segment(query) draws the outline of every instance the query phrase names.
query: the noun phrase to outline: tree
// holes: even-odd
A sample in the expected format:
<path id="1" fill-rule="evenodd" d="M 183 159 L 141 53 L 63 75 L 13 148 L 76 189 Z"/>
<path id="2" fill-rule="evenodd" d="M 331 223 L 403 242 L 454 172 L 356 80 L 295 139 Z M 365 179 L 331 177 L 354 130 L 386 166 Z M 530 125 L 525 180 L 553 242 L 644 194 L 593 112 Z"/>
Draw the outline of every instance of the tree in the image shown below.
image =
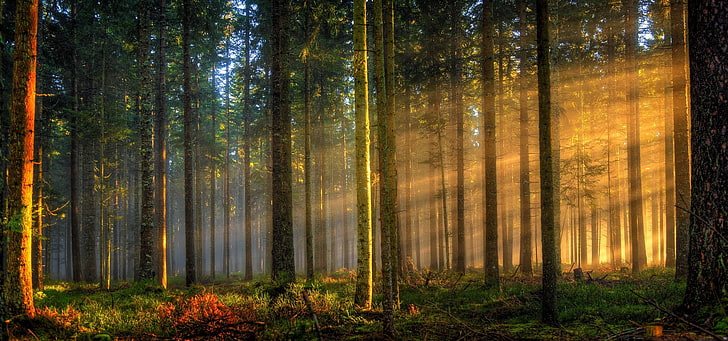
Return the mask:
<path id="1" fill-rule="evenodd" d="M 191 53 L 190 49 L 191 39 L 191 25 L 190 21 L 192 14 L 192 2 L 189 0 L 184 0 L 182 4 L 182 38 L 183 60 L 183 92 L 182 96 L 184 123 L 184 213 L 185 222 L 184 224 L 185 246 L 185 271 L 186 285 L 189 286 L 197 282 L 196 252 L 195 223 L 194 194 L 194 183 L 195 179 L 194 170 L 194 153 L 195 139 L 193 131 L 192 91 L 191 77 L 192 69 Z"/>
<path id="2" fill-rule="evenodd" d="M 626 11 L 625 56 L 625 62 L 627 90 L 628 120 L 627 128 L 628 150 L 629 214 L 630 235 L 632 258 L 632 273 L 639 273 L 646 264 L 646 255 L 644 235 L 642 197 L 640 137 L 639 106 L 638 67 L 637 57 L 638 23 L 639 8 L 637 0 L 622 0 Z"/>
<path id="3" fill-rule="evenodd" d="M 138 3 L 137 30 L 137 59 L 139 74 L 139 87 L 138 108 L 140 123 L 140 140 L 141 200 L 141 219 L 139 245 L 139 265 L 135 276 L 137 280 L 152 280 L 155 276 L 155 265 L 154 210 L 154 192 L 155 186 L 152 132 L 153 128 L 151 62 L 150 57 L 150 27 L 151 3 L 146 0 L 142 0 Z"/>
<path id="4" fill-rule="evenodd" d="M 555 195 L 555 164 L 552 156 L 553 146 L 552 135 L 551 80 L 550 49 L 549 7 L 547 0 L 536 0 L 537 31 L 538 100 L 539 106 L 539 138 L 541 209 L 542 249 L 542 322 L 554 326 L 558 325 L 558 312 L 556 304 L 556 284 L 558 273 L 557 238 L 556 227 L 559 223 L 555 214 L 555 208 L 558 204 L 558 199 Z"/>
<path id="5" fill-rule="evenodd" d="M 154 138 L 156 187 L 155 191 L 155 226 L 157 230 L 156 238 L 158 247 L 155 248 L 158 253 L 157 260 L 157 278 L 160 285 L 165 288 L 167 287 L 167 165 L 167 91 L 166 78 L 167 62 L 166 49 L 167 21 L 166 17 L 167 5 L 166 0 L 159 0 L 157 10 L 158 39 L 156 91 L 156 114 L 154 124 L 155 140 Z"/>
<path id="6" fill-rule="evenodd" d="M 14 60 L 11 105 L 11 118 L 9 134 L 8 187 L 8 221 L 4 232 L 7 238 L 7 261 L 3 295 L 6 312 L 11 316 L 25 314 L 33 317 L 35 313 L 32 288 L 32 265 L 31 256 L 32 250 L 34 137 L 35 115 L 38 17 L 38 0 L 20 0 L 16 4 Z"/>
<path id="7" fill-rule="evenodd" d="M 288 23 L 290 8 L 289 0 L 272 0 L 269 14 L 271 22 L 271 33 L 270 37 L 271 55 L 270 75 L 271 79 L 270 104 L 271 120 L 272 194 L 272 212 L 273 216 L 272 235 L 272 278 L 282 284 L 286 284 L 295 280 L 295 269 L 293 243 L 292 216 L 291 165 L 291 117 L 289 100 L 290 76 L 288 72 Z"/>
<path id="8" fill-rule="evenodd" d="M 451 13 L 451 23 L 450 52 L 451 56 L 450 65 L 451 108 L 452 112 L 452 116 L 455 120 L 456 139 L 455 143 L 456 165 L 457 178 L 456 183 L 456 242 L 454 243 L 455 265 L 454 267 L 456 271 L 464 273 L 466 268 L 465 259 L 466 252 L 465 245 L 465 186 L 464 143 L 464 128 L 463 87 L 462 54 L 461 37 L 465 35 L 461 23 L 462 17 L 462 2 L 458 0 L 454 0 L 449 2 Z"/>
<path id="9" fill-rule="evenodd" d="M 691 125 L 692 179 L 691 214 L 690 225 L 689 268 L 683 307 L 687 312 L 695 312 L 702 307 L 720 305 L 728 290 L 728 228 L 724 222 L 725 214 L 723 209 L 728 203 L 728 158 L 725 147 L 728 143 L 728 136 L 724 133 L 728 125 L 728 87 L 725 81 L 728 74 L 728 56 L 724 52 L 728 45 L 728 25 L 722 18 L 728 17 L 728 3 L 716 1 L 694 1 L 688 7 L 688 38 L 690 70 Z"/>
<path id="10" fill-rule="evenodd" d="M 398 290 L 399 254 L 399 233 L 398 222 L 396 153 L 395 132 L 396 124 L 394 106 L 394 13 L 392 0 L 375 0 L 374 4 L 375 38 L 375 72 L 377 95 L 378 133 L 379 153 L 380 199 L 381 248 L 383 292 L 384 296 L 383 305 L 384 316 L 383 327 L 385 334 L 395 336 L 394 313 L 399 304 Z"/>
<path id="11" fill-rule="evenodd" d="M 671 50 L 672 54 L 673 134 L 673 159 L 665 162 L 674 162 L 674 186 L 666 186 L 669 188 L 674 187 L 674 197 L 670 197 L 677 207 L 675 211 L 675 239 L 668 237 L 666 242 L 668 255 L 666 267 L 674 263 L 676 269 L 675 278 L 685 278 L 688 273 L 688 257 L 690 214 L 691 208 L 690 140 L 688 121 L 690 116 L 688 96 L 686 26 L 685 14 L 687 5 L 684 0 L 670 0 L 671 33 L 672 41 Z"/>
<path id="12" fill-rule="evenodd" d="M 520 270 L 522 274 L 529 277 L 533 275 L 531 236 L 530 188 L 529 149 L 528 145 L 529 135 L 529 124 L 527 82 L 528 66 L 527 62 L 526 7 L 526 0 L 521 0 L 517 2 L 518 9 L 520 36 L 520 42 L 519 61 L 520 65 L 519 78 L 519 109 L 520 129 L 519 154 L 520 210 L 520 221 L 521 225 L 520 246 Z"/>
<path id="13" fill-rule="evenodd" d="M 373 291 L 372 270 L 372 225 L 370 157 L 370 129 L 368 107 L 368 74 L 367 51 L 367 23 L 366 0 L 354 0 L 354 60 L 355 98 L 355 137 L 356 173 L 357 225 L 357 280 L 354 300 L 355 304 L 366 309 L 371 309 Z"/>
<path id="14" fill-rule="evenodd" d="M 486 285 L 495 288 L 499 287 L 498 237 L 496 158 L 495 93 L 494 47 L 493 36 L 493 0 L 483 0 L 482 28 L 482 66 L 482 101 L 484 144 L 484 204 L 485 210 L 484 227 L 485 231 L 484 235 L 485 279 Z"/>
<path id="15" fill-rule="evenodd" d="M 309 46 L 305 46 L 304 51 L 301 52 L 304 71 L 303 91 L 304 111 L 304 182 L 305 228 L 305 262 L 306 276 L 309 280 L 313 279 L 314 273 L 314 238 L 312 216 L 312 176 L 311 133 L 312 127 L 311 116 L 310 65 L 308 55 Z M 304 11 L 304 34 L 307 35 L 305 40 L 307 45 L 309 43 L 310 19 L 309 13 L 310 9 L 308 1 L 304 1 L 303 7 Z"/>

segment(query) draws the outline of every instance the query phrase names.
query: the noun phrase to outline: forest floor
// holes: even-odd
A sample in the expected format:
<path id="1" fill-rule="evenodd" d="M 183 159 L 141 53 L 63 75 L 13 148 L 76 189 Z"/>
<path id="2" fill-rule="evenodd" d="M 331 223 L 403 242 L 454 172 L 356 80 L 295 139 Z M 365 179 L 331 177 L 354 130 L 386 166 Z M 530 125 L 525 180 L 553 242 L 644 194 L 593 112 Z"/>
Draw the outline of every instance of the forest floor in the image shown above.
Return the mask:
<path id="1" fill-rule="evenodd" d="M 354 272 L 342 270 L 333 275 L 306 282 L 302 280 L 284 290 L 277 288 L 268 280 L 241 281 L 234 275 L 231 279 L 209 280 L 202 285 L 186 288 L 180 278 L 173 278 L 168 291 L 149 283 L 118 283 L 110 291 L 98 289 L 98 285 L 83 285 L 57 282 L 47 284 L 44 290 L 35 292 L 36 318 L 16 317 L 4 322 L 11 339 L 44 340 L 261 340 L 387 340 L 382 333 L 381 295 L 375 295 L 374 310 L 363 311 L 353 306 Z M 585 280 L 573 280 L 573 274 L 565 274 L 558 285 L 559 329 L 540 323 L 540 279 L 505 274 L 500 290 L 483 287 L 482 272 L 470 271 L 464 275 L 447 272 L 414 272 L 403 279 L 400 289 L 401 307 L 395 318 L 398 340 L 700 340 L 723 339 L 728 331 L 727 303 L 714 312 L 703 312 L 697 322 L 671 313 L 682 301 L 685 284 L 675 284 L 671 271 L 653 267 L 637 276 L 603 269 L 588 273 Z"/>

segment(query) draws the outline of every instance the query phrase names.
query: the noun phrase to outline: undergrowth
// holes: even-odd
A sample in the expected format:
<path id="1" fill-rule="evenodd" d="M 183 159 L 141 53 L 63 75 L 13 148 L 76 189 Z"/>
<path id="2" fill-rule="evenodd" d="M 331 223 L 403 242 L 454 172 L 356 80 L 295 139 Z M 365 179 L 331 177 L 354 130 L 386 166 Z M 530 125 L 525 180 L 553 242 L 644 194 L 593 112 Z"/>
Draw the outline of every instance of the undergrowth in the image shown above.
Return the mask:
<path id="1" fill-rule="evenodd" d="M 372 311 L 358 310 L 353 303 L 355 273 L 341 270 L 330 277 L 319 277 L 312 281 L 300 281 L 281 288 L 266 280 L 249 281 L 223 280 L 189 288 L 178 285 L 165 290 L 152 283 L 117 283 L 109 292 L 88 284 L 52 283 L 34 294 L 38 313 L 34 319 L 19 317 L 10 320 L 6 327 L 12 338 L 42 340 L 102 340 L 113 339 L 138 340 L 354 340 L 387 339 L 381 332 L 381 299 L 377 294 Z M 687 328 L 663 310 L 671 311 L 681 303 L 684 285 L 674 283 L 672 273 L 655 267 L 635 276 L 602 270 L 591 274 L 592 280 L 576 281 L 565 275 L 557 286 L 561 328 L 548 327 L 540 323 L 540 279 L 510 275 L 503 278 L 500 289 L 485 288 L 481 272 L 471 271 L 465 274 L 427 271 L 412 272 L 402 279 L 400 290 L 401 307 L 396 316 L 397 339 L 407 340 L 498 339 L 550 339 L 554 340 L 617 339 L 624 334 L 650 324 Z M 728 332 L 728 321 L 723 310 L 713 315 L 710 326 L 717 333 Z"/>

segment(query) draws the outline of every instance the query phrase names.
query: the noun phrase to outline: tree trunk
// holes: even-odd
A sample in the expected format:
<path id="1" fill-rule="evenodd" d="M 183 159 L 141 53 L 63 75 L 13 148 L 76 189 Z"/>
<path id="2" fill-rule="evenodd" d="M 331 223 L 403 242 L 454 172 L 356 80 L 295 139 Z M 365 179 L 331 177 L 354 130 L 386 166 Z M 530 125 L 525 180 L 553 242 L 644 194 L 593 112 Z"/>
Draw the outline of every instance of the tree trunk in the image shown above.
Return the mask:
<path id="1" fill-rule="evenodd" d="M 373 291 L 372 270 L 372 223 L 371 194 L 370 161 L 370 128 L 368 108 L 368 93 L 367 36 L 366 0 L 355 0 L 354 9 L 354 68 L 355 90 L 355 139 L 356 173 L 357 227 L 357 279 L 355 297 L 354 301 L 356 305 L 367 309 L 371 308 Z"/>
<path id="2" fill-rule="evenodd" d="M 484 227 L 485 284 L 490 287 L 499 287 L 498 236 L 496 159 L 496 138 L 494 88 L 495 75 L 494 68 L 493 17 L 493 0 L 483 0 L 483 6 L 482 27 L 483 31 L 481 59 L 482 63 L 482 93 L 483 130 L 484 138 L 483 144 L 484 156 L 484 176 L 485 180 L 484 189 L 485 210 Z"/>
<path id="3" fill-rule="evenodd" d="M 142 189 L 141 190 L 141 210 L 139 267 L 135 276 L 137 280 L 149 280 L 155 278 L 154 241 L 154 190 L 155 186 L 152 132 L 153 128 L 152 95 L 151 86 L 152 82 L 150 54 L 150 8 L 151 4 L 147 1 L 141 1 L 139 5 L 138 22 L 137 66 L 139 70 L 139 88 L 138 109 L 140 121 L 140 164 Z"/>
<path id="4" fill-rule="evenodd" d="M 70 214 L 71 250 L 72 278 L 74 282 L 79 282 L 82 280 L 81 247 L 81 226 L 79 213 L 80 199 L 79 193 L 80 189 L 80 183 L 79 179 L 80 165 L 79 159 L 80 149 L 80 107 L 79 103 L 80 99 L 79 87 L 80 73 L 80 65 L 78 55 L 79 36 L 77 19 L 78 13 L 77 1 L 74 0 L 71 5 L 71 16 L 74 23 L 73 28 L 73 44 L 72 59 L 73 63 L 72 80 L 73 106 L 73 115 L 70 134 L 70 168 L 69 172 L 70 192 Z"/>
<path id="5" fill-rule="evenodd" d="M 528 277 L 533 276 L 532 253 L 532 240 L 530 186 L 529 131 L 528 94 L 527 82 L 528 68 L 527 51 L 528 45 L 527 41 L 526 6 L 526 0 L 519 0 L 517 4 L 519 16 L 520 44 L 519 57 L 520 61 L 519 86 L 519 120 L 520 124 L 519 147 L 519 172 L 520 194 L 520 270 L 522 274 Z"/>
<path id="6" fill-rule="evenodd" d="M 190 45 L 191 43 L 191 26 L 190 22 L 192 14 L 192 2 L 189 0 L 183 0 L 182 7 L 183 12 L 182 16 L 183 74 L 183 93 L 182 98 L 183 106 L 184 128 L 184 209 L 185 227 L 184 225 L 185 244 L 185 269 L 186 285 L 189 286 L 197 282 L 196 250 L 195 231 L 194 184 L 195 177 L 194 170 L 194 159 L 195 139 L 193 123 L 192 98 L 191 71 L 192 72 Z"/>
<path id="7" fill-rule="evenodd" d="M 305 46 L 306 52 L 302 53 L 304 73 L 304 79 L 302 87 L 304 107 L 304 189 L 305 215 L 305 261 L 306 277 L 311 281 L 314 276 L 314 240 L 312 216 L 312 191 L 311 187 L 312 176 L 311 133 L 311 110 L 310 87 L 310 68 L 308 56 L 308 50 L 309 46 Z M 304 1 L 304 34 L 309 36 L 309 21 L 310 19 L 308 1 Z"/>
<path id="8" fill-rule="evenodd" d="M 7 258 L 5 280 L 3 284 L 4 310 L 9 316 L 25 314 L 32 318 L 35 314 L 32 283 L 32 250 L 34 138 L 36 85 L 36 60 L 38 25 L 38 0 L 19 0 L 16 4 L 14 59 L 10 117 L 8 172 L 7 176 L 8 196 L 8 223 L 5 232 L 7 239 Z"/>
<path id="9" fill-rule="evenodd" d="M 271 112 L 272 202 L 273 223 L 272 228 L 272 279 L 282 284 L 286 284 L 295 280 L 295 271 L 292 222 L 291 159 L 291 113 L 289 99 L 290 76 L 288 72 L 288 46 L 289 42 L 288 25 L 290 5 L 288 0 L 272 0 L 271 21 L 271 46 L 272 50 L 271 73 Z"/>
<path id="10" fill-rule="evenodd" d="M 683 307 L 687 312 L 695 312 L 704 307 L 724 305 L 728 289 L 728 228 L 724 222 L 725 216 L 724 209 L 728 204 L 728 158 L 725 147 L 728 143 L 728 136 L 724 133 L 728 125 L 728 101 L 728 88 L 726 84 L 728 57 L 725 52 L 728 47 L 728 25 L 724 19 L 728 16 L 728 2 L 702 0 L 691 2 L 688 8 L 688 37 L 690 69 L 692 183 L 689 260 L 689 269 Z"/>
<path id="11" fill-rule="evenodd" d="M 688 247 L 690 239 L 689 230 L 692 209 L 691 204 L 691 159 L 690 146 L 691 140 L 688 123 L 690 116 L 688 85 L 688 65 L 686 35 L 686 0 L 670 0 L 671 14 L 672 61 L 673 115 L 674 177 L 674 202 L 676 206 L 675 217 L 675 256 L 676 278 L 685 278 L 688 273 Z M 668 245 L 668 256 L 673 254 Z"/>
<path id="12" fill-rule="evenodd" d="M 637 59 L 638 21 L 639 13 L 638 0 L 622 0 L 626 11 L 625 63 L 627 90 L 628 120 L 627 128 L 628 144 L 628 171 L 629 193 L 629 213 L 631 240 L 632 262 L 632 273 L 639 273 L 646 264 L 646 253 L 644 237 L 643 208 L 641 177 L 641 154 L 639 110 L 638 64 Z"/>
<path id="13" fill-rule="evenodd" d="M 252 280 L 253 276 L 252 247 L 252 223 L 251 174 L 250 164 L 251 162 L 251 150 L 252 138 L 250 130 L 251 122 L 250 90 L 251 84 L 251 30 L 250 11 L 249 6 L 246 6 L 245 15 L 246 20 L 245 25 L 245 39 L 244 82 L 243 131 L 243 151 L 244 205 L 244 246 L 245 254 L 244 279 L 248 281 Z"/>
<path id="14" fill-rule="evenodd" d="M 537 54 L 538 76 L 539 128 L 540 178 L 541 202 L 542 257 L 543 263 L 542 292 L 542 321 L 552 326 L 558 326 L 558 312 L 556 302 L 556 284 L 559 268 L 556 244 L 558 240 L 556 227 L 559 223 L 555 218 L 555 208 L 558 204 L 558 199 L 555 195 L 555 165 L 552 156 L 553 147 L 552 134 L 552 129 L 550 65 L 550 50 L 549 8 L 547 0 L 536 0 L 537 30 Z"/>
<path id="15" fill-rule="evenodd" d="M 465 202 L 464 139 L 464 130 L 463 123 L 464 119 L 463 96 L 462 46 L 461 48 L 460 39 L 464 34 L 461 23 L 462 19 L 462 2 L 458 0 L 450 0 L 451 27 L 450 48 L 450 84 L 451 92 L 450 96 L 451 104 L 451 116 L 454 120 L 456 133 L 455 144 L 456 172 L 457 174 L 455 190 L 456 202 L 456 212 L 455 241 L 453 246 L 455 259 L 454 270 L 461 273 L 465 273 L 465 256 L 466 252 L 465 245 Z"/>
<path id="16" fill-rule="evenodd" d="M 167 100 L 166 71 L 167 67 L 166 48 L 166 40 L 167 28 L 166 13 L 167 7 L 166 0 L 159 0 L 157 17 L 158 33 L 157 69 L 156 90 L 156 106 L 154 147 L 155 151 L 155 175 L 156 179 L 155 198 L 155 210 L 156 244 L 155 251 L 159 254 L 155 257 L 157 261 L 156 274 L 157 281 L 163 288 L 167 288 L 167 182 L 167 148 L 166 144 L 167 136 Z"/>

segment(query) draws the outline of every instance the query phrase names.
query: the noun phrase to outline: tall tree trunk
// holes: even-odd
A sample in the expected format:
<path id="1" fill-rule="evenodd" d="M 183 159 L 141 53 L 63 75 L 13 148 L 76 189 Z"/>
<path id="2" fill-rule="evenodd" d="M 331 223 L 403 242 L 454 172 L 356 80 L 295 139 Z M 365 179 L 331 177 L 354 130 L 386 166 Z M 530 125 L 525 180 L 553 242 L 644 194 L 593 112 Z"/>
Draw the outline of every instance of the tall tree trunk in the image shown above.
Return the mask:
<path id="1" fill-rule="evenodd" d="M 450 59 L 451 116 L 454 120 L 456 133 L 455 143 L 456 171 L 457 175 L 456 182 L 456 218 L 454 252 L 455 260 L 454 270 L 463 274 L 465 271 L 465 256 L 466 252 L 465 245 L 465 189 L 464 184 L 465 180 L 464 161 L 464 130 L 463 123 L 464 119 L 463 96 L 463 90 L 462 55 L 460 40 L 464 34 L 461 23 L 462 19 L 462 2 L 458 0 L 453 0 L 449 2 L 450 6 L 451 24 L 450 51 Z"/>
<path id="2" fill-rule="evenodd" d="M 82 148 L 82 161 L 83 165 L 82 178 L 82 190 L 83 194 L 82 209 L 83 214 L 82 225 L 83 265 L 82 280 L 88 283 L 93 283 L 97 282 L 97 252 L 96 248 L 97 238 L 97 211 L 95 189 L 95 171 L 96 165 L 95 158 L 96 140 L 86 135 L 84 144 Z"/>
<path id="3" fill-rule="evenodd" d="M 483 31 L 481 48 L 482 72 L 482 97 L 483 127 L 484 139 L 483 143 L 484 157 L 484 204 L 485 208 L 484 229 L 485 282 L 487 286 L 496 288 L 500 286 L 499 279 L 497 198 L 496 154 L 495 97 L 494 85 L 495 79 L 494 64 L 493 21 L 493 0 L 483 0 L 482 27 Z"/>
<path id="4" fill-rule="evenodd" d="M 367 17 L 365 0 L 355 0 L 354 7 L 354 68 L 355 90 L 355 140 L 356 174 L 357 226 L 357 278 L 354 304 L 367 309 L 371 308 L 373 291 L 372 254 L 372 227 L 370 153 L 370 133 L 368 87 L 367 39 Z"/>
<path id="5" fill-rule="evenodd" d="M 210 211 L 209 216 L 209 231 L 210 247 L 209 252 L 210 276 L 214 281 L 216 270 L 216 239 L 216 205 L 217 197 L 216 193 L 217 161 L 217 147 L 216 143 L 217 137 L 217 110 L 216 101 L 213 101 L 211 112 L 211 119 L 210 144 L 208 147 L 209 153 L 208 157 L 209 161 L 210 193 L 209 202 Z M 217 77 L 212 77 L 212 88 L 217 89 L 215 78 Z M 212 72 L 213 75 L 217 74 L 216 65 L 213 65 Z"/>
<path id="6" fill-rule="evenodd" d="M 156 179 L 155 198 L 155 210 L 156 243 L 155 251 L 159 254 L 155 257 L 157 261 L 156 274 L 157 281 L 163 288 L 167 288 L 167 161 L 167 148 L 166 144 L 167 136 L 167 97 L 166 75 L 167 65 L 166 48 L 167 22 L 166 18 L 167 4 L 166 0 L 158 0 L 158 11 L 157 15 L 158 35 L 156 98 L 155 135 L 154 144 L 155 154 L 155 175 Z"/>
<path id="7" fill-rule="evenodd" d="M 285 284 L 295 280 L 295 271 L 292 222 L 291 159 L 291 113 L 289 99 L 290 76 L 288 72 L 288 25 L 290 6 L 289 0 L 273 0 L 271 14 L 271 45 L 272 49 L 271 76 L 271 123 L 272 131 L 271 146 L 272 168 L 272 212 L 273 216 L 272 235 L 272 278 L 281 284 Z"/>
<path id="8" fill-rule="evenodd" d="M 38 0 L 18 0 L 16 5 L 14 58 L 10 116 L 8 174 L 8 221 L 5 233 L 7 240 L 7 260 L 3 294 L 5 308 L 5 312 L 12 316 L 24 314 L 32 318 L 35 314 L 32 285 L 32 248 L 34 139 L 36 84 L 36 60 L 38 25 Z"/>
<path id="9" fill-rule="evenodd" d="M 154 190 L 155 186 L 152 132 L 153 128 L 151 63 L 150 58 L 150 26 L 151 4 L 145 0 L 138 2 L 138 31 L 137 60 L 140 78 L 139 83 L 139 108 L 140 127 L 141 185 L 141 201 L 140 247 L 139 264 L 136 276 L 136 280 L 149 280 L 155 278 L 154 241 Z"/>
<path id="10" fill-rule="evenodd" d="M 541 213 L 541 235 L 543 268 L 542 283 L 542 322 L 554 326 L 558 326 L 558 312 L 556 302 L 556 284 L 559 269 L 557 251 L 557 227 L 559 223 L 556 219 L 555 208 L 558 204 L 558 199 L 555 195 L 555 181 L 554 176 L 556 164 L 554 162 L 552 153 L 554 144 L 552 140 L 552 125 L 550 66 L 550 47 L 549 8 L 547 0 L 536 0 L 537 34 L 537 49 L 539 116 L 539 145 L 540 167 Z"/>
<path id="11" fill-rule="evenodd" d="M 185 271 L 186 285 L 189 286 L 197 282 L 196 249 L 195 234 L 194 181 L 195 177 L 194 170 L 194 159 L 195 139 L 193 123 L 192 94 L 191 73 L 192 71 L 190 45 L 191 45 L 191 25 L 190 21 L 192 14 L 192 4 L 191 0 L 183 0 L 182 7 L 183 12 L 182 16 L 183 74 L 183 92 L 182 96 L 184 124 L 184 209 L 185 227 L 184 225 L 185 244 Z"/>
<path id="12" fill-rule="evenodd" d="M 72 61 L 73 61 L 72 76 L 73 112 L 70 135 L 70 169 L 69 173 L 70 191 L 70 215 L 71 249 L 72 276 L 73 282 L 79 282 L 82 280 L 81 247 L 81 226 L 79 213 L 80 199 L 79 191 L 80 183 L 79 179 L 80 165 L 79 159 L 80 149 L 79 143 L 80 141 L 80 95 L 79 91 L 80 69 L 80 64 L 78 54 L 79 37 L 78 28 L 78 9 L 77 0 L 74 0 L 71 5 L 71 10 L 73 38 Z"/>
<path id="13" fill-rule="evenodd" d="M 223 254 L 223 272 L 226 278 L 230 278 L 230 262 L 231 258 L 230 253 L 231 249 L 231 212 L 230 175 L 230 145 L 231 105 L 230 101 L 231 91 L 230 66 L 233 62 L 230 56 L 230 51 L 232 28 L 231 24 L 227 27 L 226 46 L 226 60 L 227 58 L 225 85 L 225 148 L 224 153 L 223 198 L 223 223 L 224 227 Z"/>
<path id="14" fill-rule="evenodd" d="M 310 281 L 314 276 L 314 237 L 312 221 L 312 188 L 311 190 L 312 172 L 311 137 L 311 110 L 310 87 L 310 64 L 308 56 L 308 50 L 309 46 L 305 46 L 305 50 L 302 54 L 304 73 L 304 79 L 302 87 L 304 107 L 304 192 L 305 214 L 305 262 L 306 276 Z M 310 9 L 308 1 L 304 1 L 303 5 L 304 9 L 304 34 L 309 36 L 310 26 L 310 17 L 309 13 Z"/>
<path id="15" fill-rule="evenodd" d="M 728 137 L 725 132 L 728 125 L 728 87 L 725 82 L 728 77 L 728 55 L 724 52 L 728 46 L 728 23 L 724 20 L 728 15 L 728 1 L 692 1 L 688 7 L 688 37 L 690 68 L 691 124 L 692 182 L 691 214 L 687 285 L 682 307 L 690 313 L 705 307 L 724 307 L 728 291 L 728 227 L 725 222 L 725 208 L 728 204 L 728 157 L 726 149 Z"/>
<path id="16" fill-rule="evenodd" d="M 646 264 L 646 255 L 644 235 L 642 190 L 641 179 L 641 154 L 639 110 L 638 64 L 637 59 L 638 21 L 639 13 L 638 0 L 622 0 L 626 11 L 625 60 L 627 91 L 628 119 L 628 164 L 629 198 L 629 210 L 632 258 L 632 270 L 634 274 L 640 272 Z"/>
<path id="17" fill-rule="evenodd" d="M 528 71 L 527 49 L 528 45 L 526 32 L 527 28 L 526 19 L 526 0 L 519 0 L 517 4 L 519 16 L 520 44 L 519 57 L 520 61 L 519 82 L 519 118 L 520 122 L 519 151 L 520 214 L 520 270 L 522 274 L 528 277 L 533 276 L 532 253 L 532 234 L 530 204 L 530 168 L 529 148 L 528 144 L 529 140 L 529 123 L 527 77 Z"/>
<path id="18" fill-rule="evenodd" d="M 688 247 L 690 239 L 689 230 L 692 209 L 691 204 L 691 159 L 690 146 L 691 140 L 688 123 L 690 116 L 688 85 L 688 64 L 686 34 L 686 0 L 670 0 L 671 12 L 672 62 L 673 113 L 674 173 L 674 186 L 675 192 L 674 202 L 676 206 L 675 217 L 675 256 L 676 278 L 685 278 L 688 274 Z M 673 254 L 668 244 L 668 255 Z"/>
<path id="19" fill-rule="evenodd" d="M 245 23 L 244 30 L 245 38 L 244 42 L 245 46 L 244 51 L 244 83 L 243 94 L 244 98 L 243 113 L 243 207 L 244 215 L 243 219 L 244 229 L 244 280 L 248 281 L 252 280 L 253 274 L 252 247 L 252 217 L 251 182 L 250 178 L 251 174 L 250 166 L 251 158 L 250 154 L 251 150 L 252 138 L 250 132 L 251 119 L 250 108 L 251 65 L 251 47 L 250 8 L 246 5 L 245 14 Z"/>

